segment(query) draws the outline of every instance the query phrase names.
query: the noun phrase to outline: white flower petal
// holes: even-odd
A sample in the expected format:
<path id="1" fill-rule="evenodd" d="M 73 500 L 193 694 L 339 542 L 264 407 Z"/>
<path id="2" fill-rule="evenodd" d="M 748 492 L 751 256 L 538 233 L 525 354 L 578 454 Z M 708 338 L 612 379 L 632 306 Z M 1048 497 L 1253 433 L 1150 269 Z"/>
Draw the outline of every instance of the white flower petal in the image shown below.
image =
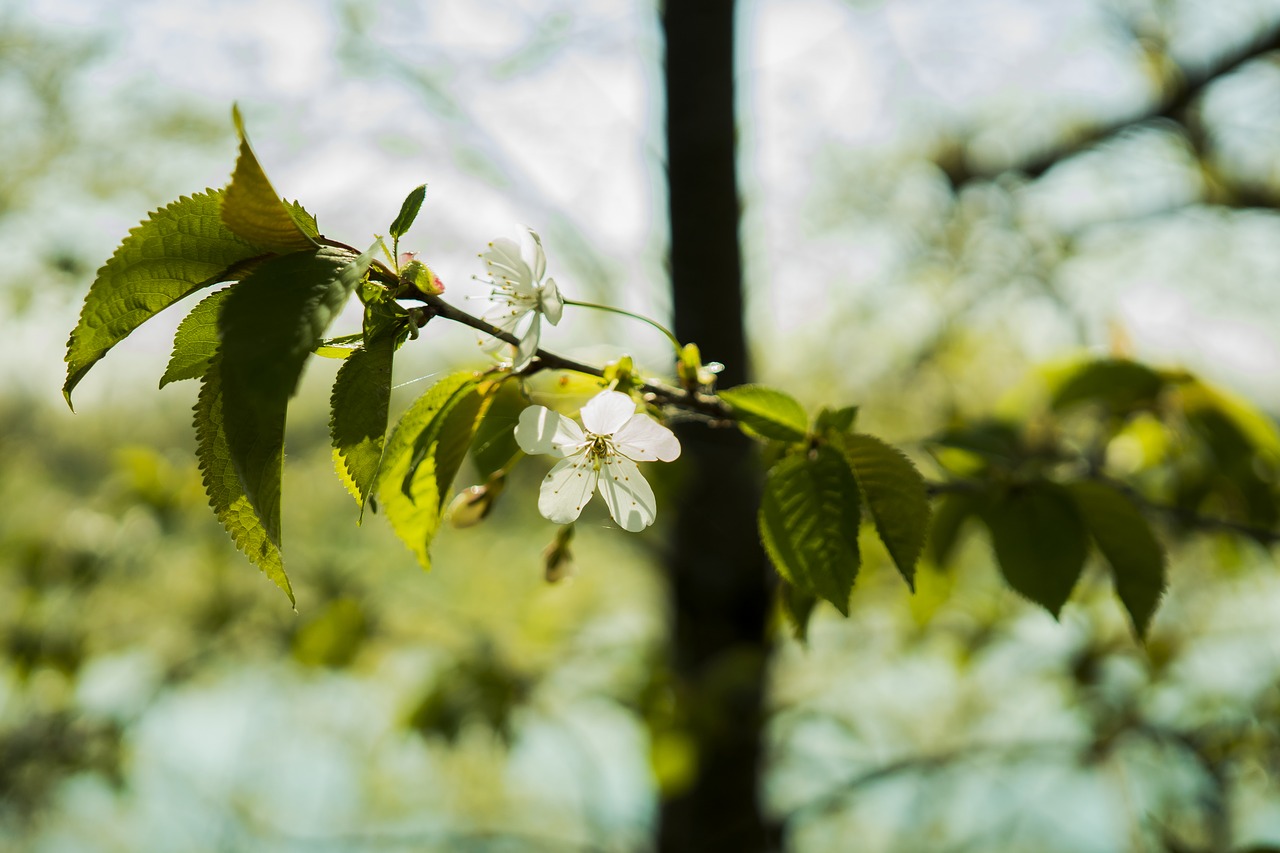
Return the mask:
<path id="1" fill-rule="evenodd" d="M 520 337 L 520 342 L 515 353 L 512 369 L 516 371 L 522 370 L 529 365 L 535 356 L 540 342 L 540 327 L 541 315 L 536 312 L 532 312 L 532 322 Z"/>
<path id="2" fill-rule="evenodd" d="M 581 420 L 587 431 L 599 435 L 611 435 L 624 425 L 635 412 L 635 403 L 628 395 L 619 392 L 606 390 L 599 393 L 583 406 L 580 413 Z"/>
<path id="3" fill-rule="evenodd" d="M 599 477 L 586 453 L 564 458 L 554 466 L 544 479 L 540 488 L 538 506 L 540 513 L 549 520 L 561 524 L 571 523 L 578 518 L 583 508 L 590 499 Z"/>
<path id="4" fill-rule="evenodd" d="M 562 315 L 564 300 L 553 278 L 547 278 L 545 282 L 540 286 L 538 299 L 541 310 L 552 325 L 557 325 Z"/>
<path id="5" fill-rule="evenodd" d="M 540 281 L 545 274 L 546 258 L 538 233 L 527 226 L 521 226 L 524 232 L 521 236 L 521 257 L 531 270 L 534 281 Z"/>
<path id="6" fill-rule="evenodd" d="M 624 529 L 630 532 L 638 532 L 652 524 L 656 516 L 656 499 L 652 490 L 634 462 L 616 454 L 610 454 L 606 459 L 599 475 L 597 485 L 613 519 Z"/>
<path id="7" fill-rule="evenodd" d="M 493 276 L 501 282 L 510 282 L 514 284 L 522 284 L 527 288 L 533 287 L 533 279 L 528 264 L 522 259 L 520 248 L 516 243 L 508 238 L 499 238 L 490 243 L 489 251 L 483 252 L 482 257 Z"/>
<path id="8" fill-rule="evenodd" d="M 564 457 L 579 452 L 586 445 L 586 438 L 577 423 L 543 406 L 534 405 L 523 409 L 514 432 L 515 441 L 523 451 L 531 455 L 546 454 Z"/>
<path id="9" fill-rule="evenodd" d="M 615 447 L 621 455 L 636 461 L 672 461 L 679 457 L 681 449 L 678 439 L 672 431 L 645 414 L 637 413 L 615 432 L 613 439 Z"/>
<path id="10" fill-rule="evenodd" d="M 517 330 L 526 316 L 530 313 L 529 309 L 518 310 L 509 305 L 492 305 L 481 317 L 505 332 L 521 337 Z M 481 333 L 481 345 L 487 352 L 496 353 L 510 345 L 502 339 Z"/>

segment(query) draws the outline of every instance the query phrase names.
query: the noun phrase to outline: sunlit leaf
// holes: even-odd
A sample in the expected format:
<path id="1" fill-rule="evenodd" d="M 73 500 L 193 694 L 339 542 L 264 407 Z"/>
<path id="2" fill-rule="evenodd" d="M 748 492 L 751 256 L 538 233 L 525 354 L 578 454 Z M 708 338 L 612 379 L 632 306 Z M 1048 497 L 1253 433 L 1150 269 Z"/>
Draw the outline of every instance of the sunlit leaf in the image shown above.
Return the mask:
<path id="1" fill-rule="evenodd" d="M 1139 635 L 1144 637 L 1166 583 L 1164 551 L 1149 522 L 1130 498 L 1111 485 L 1096 481 L 1080 481 L 1069 484 L 1067 488 L 1097 545 L 1111 567 L 1117 593 L 1129 614 Z"/>
<path id="2" fill-rule="evenodd" d="M 209 370 L 218 352 L 219 345 L 218 320 L 223 303 L 230 291 L 228 287 L 211 294 L 204 299 L 182 320 L 176 331 L 172 353 L 165 372 L 160 381 L 161 388 L 172 382 L 203 377 Z"/>
<path id="3" fill-rule="evenodd" d="M 762 541 L 773 563 L 783 578 L 801 590 L 829 601 L 847 616 L 849 596 L 860 565 L 858 538 L 860 519 L 860 502 L 857 482 L 840 452 L 823 444 L 809 453 L 798 453 L 785 458 L 770 469 L 767 475 L 758 516 Z"/>
<path id="4" fill-rule="evenodd" d="M 388 424 L 394 342 L 390 336 L 384 336 L 357 350 L 342 365 L 337 374 L 332 392 L 330 429 L 335 466 L 341 480 L 361 507 L 361 516 L 376 483 Z"/>
<path id="5" fill-rule="evenodd" d="M 422 184 L 411 191 L 405 199 L 399 213 L 390 227 L 389 232 L 392 238 L 397 239 L 402 236 L 410 229 L 418 214 L 425 197 L 426 185 Z"/>
<path id="6" fill-rule="evenodd" d="M 807 433 L 808 419 L 803 408 L 795 399 L 781 391 L 760 385 L 742 385 L 719 392 L 720 398 L 732 408 L 740 426 L 747 432 L 757 437 L 793 442 L 803 440 Z"/>
<path id="7" fill-rule="evenodd" d="M 847 434 L 832 442 L 842 450 L 856 476 L 863 498 L 878 532 L 899 571 L 910 587 L 914 588 L 914 572 L 929 530 L 930 508 L 924 480 L 910 460 L 899 450 L 872 436 L 861 434 Z"/>
<path id="8" fill-rule="evenodd" d="M 277 253 L 286 253 L 316 249 L 316 241 L 299 226 L 299 218 L 314 231 L 315 223 L 298 205 L 285 203 L 273 188 L 252 150 L 238 108 L 233 108 L 233 117 L 240 142 L 239 156 L 229 184 L 223 194 L 221 212 L 222 221 L 229 229 L 255 245 L 265 247 Z"/>
<path id="9" fill-rule="evenodd" d="M 67 344 L 67 378 L 63 390 L 69 405 L 72 390 L 92 366 L 143 322 L 191 293 L 214 284 L 238 278 L 247 262 L 265 251 L 227 229 L 220 219 L 221 191 L 211 190 L 185 197 L 151 214 L 147 220 L 132 230 L 99 272 L 85 299 L 78 323 Z"/>
<path id="10" fill-rule="evenodd" d="M 221 372 L 215 364 L 204 378 L 194 411 L 194 420 L 197 442 L 197 455 L 205 489 L 214 512 L 237 546 L 253 564 L 286 593 L 292 604 L 294 596 L 284 569 L 279 549 L 245 492 L 233 461 L 225 427 Z"/>
<path id="11" fill-rule="evenodd" d="M 1014 488 L 986 502 L 981 515 L 990 530 L 994 551 L 1004 577 L 1013 589 L 1047 609 L 1056 617 L 1069 597 L 1082 571 L 1087 553 L 1087 531 L 1070 493 L 1063 487 L 1047 481 L 1035 481 Z"/>
<path id="12" fill-rule="evenodd" d="M 453 406 L 462 398 L 477 395 L 478 378 L 472 371 L 453 374 L 439 381 L 416 401 L 400 419 L 386 445 L 378 478 L 377 494 L 386 516 L 397 535 L 415 555 L 424 569 L 430 569 L 429 546 L 438 530 L 445 505 L 441 496 L 448 488 L 446 477 L 438 475 L 433 448 Z M 415 449 L 422 443 L 427 449 L 414 467 Z"/>

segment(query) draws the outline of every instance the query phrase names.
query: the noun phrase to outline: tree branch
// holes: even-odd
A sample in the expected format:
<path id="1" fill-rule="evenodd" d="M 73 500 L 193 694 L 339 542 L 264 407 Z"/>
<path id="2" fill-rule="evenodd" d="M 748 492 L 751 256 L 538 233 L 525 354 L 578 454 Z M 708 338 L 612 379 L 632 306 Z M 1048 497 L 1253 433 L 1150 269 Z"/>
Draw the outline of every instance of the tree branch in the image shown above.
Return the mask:
<path id="1" fill-rule="evenodd" d="M 1019 173 L 1031 179 L 1037 179 L 1055 166 L 1129 129 L 1161 118 L 1185 125 L 1189 107 L 1209 86 L 1248 63 L 1280 48 L 1280 21 L 1261 31 L 1254 37 L 1221 56 L 1217 61 L 1196 69 L 1177 67 L 1163 93 L 1145 109 L 1110 123 L 1099 124 L 1013 165 L 993 170 L 973 169 L 962 155 L 944 167 L 954 188 L 976 180 L 990 180 L 1007 173 Z"/>

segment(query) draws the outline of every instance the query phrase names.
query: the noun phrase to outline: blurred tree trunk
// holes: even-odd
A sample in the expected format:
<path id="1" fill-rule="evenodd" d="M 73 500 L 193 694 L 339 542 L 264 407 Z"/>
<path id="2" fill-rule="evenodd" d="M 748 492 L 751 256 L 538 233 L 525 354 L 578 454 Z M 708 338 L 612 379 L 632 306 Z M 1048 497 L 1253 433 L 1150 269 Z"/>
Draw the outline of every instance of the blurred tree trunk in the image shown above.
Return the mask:
<path id="1" fill-rule="evenodd" d="M 754 527 L 760 485 L 751 444 L 739 432 L 688 424 L 679 429 L 688 478 L 681 496 L 668 564 L 674 622 L 673 665 L 679 711 L 697 750 L 697 771 L 688 789 L 670 793 L 662 807 L 659 847 L 662 851 L 765 850 L 772 845 L 758 802 L 763 690 L 767 652 L 765 629 L 770 593 L 768 567 Z M 745 382 L 748 369 L 743 314 L 735 151 L 733 0 L 668 0 L 663 4 L 671 267 L 675 331 L 680 340 L 698 342 L 705 359 L 725 362 L 721 383 L 725 387 Z"/>

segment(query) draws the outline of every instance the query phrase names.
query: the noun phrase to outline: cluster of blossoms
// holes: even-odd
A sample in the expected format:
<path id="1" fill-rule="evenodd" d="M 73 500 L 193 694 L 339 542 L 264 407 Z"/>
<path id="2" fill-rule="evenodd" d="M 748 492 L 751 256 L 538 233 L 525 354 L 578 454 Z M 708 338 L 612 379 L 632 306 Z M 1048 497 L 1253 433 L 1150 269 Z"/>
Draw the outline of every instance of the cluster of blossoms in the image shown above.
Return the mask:
<path id="1" fill-rule="evenodd" d="M 639 532 L 653 523 L 656 513 L 656 497 L 635 463 L 645 461 L 673 461 L 680 455 L 680 445 L 673 432 L 647 415 L 638 412 L 631 396 L 609 389 L 594 396 L 580 411 L 582 425 L 538 404 L 522 411 L 514 436 L 523 452 L 561 457 L 541 483 L 538 508 L 544 517 L 559 524 L 572 524 L 597 490 L 614 520 L 626 531 Z M 493 241 L 481 256 L 486 265 L 487 277 L 477 279 L 491 286 L 491 304 L 482 318 L 518 338 L 512 369 L 519 372 L 532 361 L 538 348 L 542 316 L 554 325 L 559 322 L 565 302 L 554 280 L 546 275 L 546 258 L 539 235 L 524 227 L 519 243 L 505 237 Z M 496 353 L 509 344 L 497 338 L 488 338 L 485 346 Z"/>

